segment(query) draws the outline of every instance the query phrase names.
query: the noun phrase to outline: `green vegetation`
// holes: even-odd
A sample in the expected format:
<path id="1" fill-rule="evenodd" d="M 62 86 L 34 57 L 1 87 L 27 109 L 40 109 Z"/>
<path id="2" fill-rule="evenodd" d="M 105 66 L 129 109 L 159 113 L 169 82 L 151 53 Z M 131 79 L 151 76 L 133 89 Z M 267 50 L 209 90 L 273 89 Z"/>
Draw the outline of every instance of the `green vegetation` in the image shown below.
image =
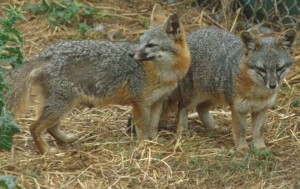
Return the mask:
<path id="1" fill-rule="evenodd" d="M 22 187 L 17 186 L 16 178 L 11 176 L 0 176 L 0 188 L 11 189 L 19 189 Z"/>
<path id="2" fill-rule="evenodd" d="M 24 19 L 21 11 L 19 8 L 14 6 L 15 7 L 11 7 L 7 8 L 7 14 L 6 18 L 4 18 L 0 17 L 0 62 L 10 63 L 14 68 L 19 66 L 22 62 L 23 57 L 20 48 L 23 44 L 23 39 L 20 34 L 20 33 L 14 26 L 15 22 L 19 20 Z"/>
<path id="3" fill-rule="evenodd" d="M 76 0 L 62 0 L 58 2 L 59 1 L 46 1 L 44 0 L 40 2 L 35 4 L 30 4 L 25 7 L 25 9 L 35 14 L 42 15 L 47 19 L 51 26 L 58 26 L 62 25 L 69 26 L 74 26 L 78 28 L 82 38 L 83 37 L 84 37 L 86 32 L 91 30 L 91 29 L 86 22 L 86 18 L 91 18 L 94 12 L 95 13 L 96 12 L 96 8 L 92 6 L 88 5 L 86 5 Z"/>
<path id="4" fill-rule="evenodd" d="M 20 33 L 14 26 L 15 22 L 24 18 L 21 11 L 18 7 L 12 6 L 7 8 L 7 13 L 6 18 L 0 17 L 0 62 L 2 65 L 0 67 L 0 150 L 11 150 L 12 146 L 12 136 L 17 133 L 20 132 L 20 128 L 16 122 L 14 121 L 12 113 L 5 108 L 4 103 L 4 93 L 8 88 L 4 81 L 4 74 L 5 70 L 2 68 L 3 63 L 9 64 L 14 68 L 20 67 L 23 58 L 22 53 L 20 49 L 23 43 L 23 39 L 20 34 Z M 4 188 L 11 189 L 19 188 L 16 182 L 16 178 L 12 176 L 0 176 L 0 188 Z"/>
<path id="5" fill-rule="evenodd" d="M 21 47 L 23 43 L 23 39 L 21 36 L 19 31 L 14 27 L 14 23 L 18 20 L 23 19 L 22 13 L 20 9 L 16 7 L 9 7 L 7 10 L 7 14 L 6 18 L 0 18 L 0 28 L 1 26 L 0 35 L 0 63 L 8 63 L 14 68 L 18 67 L 22 62 L 23 57 L 21 51 L 20 47 Z M 20 132 L 20 129 L 16 122 L 14 121 L 12 113 L 5 108 L 4 103 L 4 91 L 8 90 L 8 86 L 4 82 L 4 74 L 5 70 L 0 66 L 0 150 L 4 149 L 6 150 L 10 150 L 12 146 L 12 137 L 15 133 Z"/>

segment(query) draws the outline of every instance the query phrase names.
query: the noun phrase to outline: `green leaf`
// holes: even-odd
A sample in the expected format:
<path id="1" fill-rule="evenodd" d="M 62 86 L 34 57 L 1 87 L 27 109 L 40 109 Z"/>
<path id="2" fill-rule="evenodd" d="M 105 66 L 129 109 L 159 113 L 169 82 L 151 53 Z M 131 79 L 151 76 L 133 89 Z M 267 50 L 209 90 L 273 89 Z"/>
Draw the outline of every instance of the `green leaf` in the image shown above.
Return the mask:
<path id="1" fill-rule="evenodd" d="M 8 19 L 2 19 L 0 20 L 0 24 L 4 29 L 9 30 L 11 27 L 12 29 L 13 23 L 10 19 L 11 18 L 6 18 Z"/>
<path id="2" fill-rule="evenodd" d="M 82 38 L 86 37 L 85 36 L 86 31 L 87 32 L 91 32 L 92 30 L 86 23 L 86 22 L 82 23 L 78 26 L 78 28 Z"/>
<path id="3" fill-rule="evenodd" d="M 1 49 L 0 47 L 1 52 L 0 53 L 0 62 L 3 62 L 11 64 L 11 67 L 12 65 L 14 69 L 15 68 L 19 67 L 22 63 L 23 58 L 21 50 L 19 47 L 14 48 L 10 47 L 8 47 Z"/>
<path id="4" fill-rule="evenodd" d="M 83 15 L 86 16 L 93 16 L 93 14 L 96 10 L 96 8 L 92 6 L 88 5 L 89 6 L 85 6 L 83 10 Z"/>
<path id="5" fill-rule="evenodd" d="M 2 32 L 1 30 L 0 35 L 0 47 L 4 46 L 10 39 L 9 34 L 5 32 Z"/>
<path id="6" fill-rule="evenodd" d="M 10 63 L 14 68 L 18 66 L 22 63 L 23 56 L 20 48 L 23 43 L 23 39 L 20 33 L 14 26 L 15 21 L 20 19 L 24 19 L 21 11 L 18 7 L 14 6 L 10 6 L 6 8 L 7 12 L 7 17 L 5 18 L 0 17 L 0 27 L 2 28 L 0 31 L 0 62 Z M 13 120 L 13 114 L 4 107 L 4 93 L 3 91 L 8 89 L 6 84 L 4 82 L 4 72 L 2 68 L 0 68 L 0 150 L 11 150 L 12 146 L 12 138 L 14 134 L 20 132 L 20 128 L 18 124 Z M 0 179 L 0 188 L 2 186 L 6 188 L 14 188 L 16 187 L 10 184 L 8 186 L 7 183 Z M 13 183 L 12 181 L 8 183 Z"/>
<path id="7" fill-rule="evenodd" d="M 294 100 L 290 103 L 290 107 L 293 108 L 295 108 L 299 106 L 299 101 L 300 100 L 296 99 Z"/>
<path id="8" fill-rule="evenodd" d="M 11 189 L 15 189 L 17 186 L 16 177 L 10 176 L 0 176 L 0 188 Z"/>
<path id="9" fill-rule="evenodd" d="M 77 0 L 62 0 L 58 1 L 43 1 L 39 3 L 35 4 L 29 4 L 25 9 L 30 11 L 36 14 L 43 14 L 46 19 L 47 17 L 47 19 L 51 26 L 66 25 L 66 26 L 76 24 L 77 26 L 81 16 L 92 16 L 94 11 L 97 9 L 92 6 L 88 5 L 87 5 Z"/>
<path id="10" fill-rule="evenodd" d="M 13 28 L 12 28 L 8 31 L 15 36 L 18 40 L 17 42 L 22 45 L 23 43 L 23 38 L 22 38 L 20 33 L 17 29 Z"/>
<path id="11" fill-rule="evenodd" d="M 44 1 L 38 4 L 30 4 L 26 6 L 25 5 L 25 10 L 27 10 L 33 13 L 34 14 L 42 14 L 48 12 L 46 11 L 50 8 Z"/>
<path id="12" fill-rule="evenodd" d="M 4 107 L 3 106 L 0 116 L 0 150 L 4 149 L 5 150 L 11 150 L 12 144 L 12 136 L 17 133 L 20 132 L 20 128 L 18 124 L 14 121 L 13 116 L 13 114 Z M 0 105 L 4 106 L 3 105 L 3 102 L 1 101 L 0 100 Z"/>
<path id="13" fill-rule="evenodd" d="M 14 5 L 15 6 L 10 6 L 7 8 L 8 14 L 7 12 L 7 16 L 12 23 L 15 24 L 13 23 L 17 20 L 25 20 L 25 19 L 20 8 Z"/>

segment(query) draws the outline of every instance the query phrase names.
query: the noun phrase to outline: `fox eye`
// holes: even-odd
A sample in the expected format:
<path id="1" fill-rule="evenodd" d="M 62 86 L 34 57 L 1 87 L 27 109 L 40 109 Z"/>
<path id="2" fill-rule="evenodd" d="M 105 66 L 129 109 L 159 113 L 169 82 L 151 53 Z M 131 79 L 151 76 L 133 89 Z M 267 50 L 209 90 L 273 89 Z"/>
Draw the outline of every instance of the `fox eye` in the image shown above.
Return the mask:
<path id="1" fill-rule="evenodd" d="M 286 67 L 284 66 L 277 68 L 276 71 L 278 75 L 282 75 L 282 74 L 285 70 Z"/>
<path id="2" fill-rule="evenodd" d="M 277 67 L 276 72 L 282 72 L 285 68 L 285 66 L 283 66 L 278 68 Z"/>
<path id="3" fill-rule="evenodd" d="M 156 46 L 158 45 L 153 43 L 149 43 L 145 46 L 151 48 Z"/>
<path id="4" fill-rule="evenodd" d="M 254 67 L 255 71 L 259 73 L 266 74 L 266 70 L 264 68 L 260 67 L 255 67 L 255 69 Z"/>

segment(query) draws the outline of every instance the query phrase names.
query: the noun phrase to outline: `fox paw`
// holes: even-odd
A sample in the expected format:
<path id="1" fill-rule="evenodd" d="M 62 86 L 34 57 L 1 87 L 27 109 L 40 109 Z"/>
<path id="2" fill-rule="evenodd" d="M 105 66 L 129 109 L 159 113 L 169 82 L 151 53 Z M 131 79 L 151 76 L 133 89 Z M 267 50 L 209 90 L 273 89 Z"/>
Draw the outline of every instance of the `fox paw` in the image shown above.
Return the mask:
<path id="1" fill-rule="evenodd" d="M 72 143 L 74 142 L 78 139 L 78 135 L 76 134 L 67 134 L 66 141 L 64 142 L 68 143 Z"/>
<path id="2" fill-rule="evenodd" d="M 48 149 L 44 149 L 42 153 L 41 151 L 41 154 L 46 155 L 51 155 L 49 156 L 54 155 L 59 153 L 59 150 L 55 148 L 46 148 Z"/>
<path id="3" fill-rule="evenodd" d="M 267 148 L 264 142 L 254 142 L 254 147 L 258 149 L 259 151 L 263 151 L 263 150 L 267 149 Z"/>
<path id="4" fill-rule="evenodd" d="M 245 145 L 241 145 L 236 147 L 236 151 L 242 154 L 245 154 L 249 152 L 249 147 L 246 143 Z"/>

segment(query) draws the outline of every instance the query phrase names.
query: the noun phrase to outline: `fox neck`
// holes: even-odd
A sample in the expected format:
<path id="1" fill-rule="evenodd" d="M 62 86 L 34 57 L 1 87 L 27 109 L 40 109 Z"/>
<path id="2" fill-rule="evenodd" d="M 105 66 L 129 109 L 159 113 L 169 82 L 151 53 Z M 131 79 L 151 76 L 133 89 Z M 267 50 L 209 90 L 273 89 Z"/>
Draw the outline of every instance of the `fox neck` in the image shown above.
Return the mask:
<path id="1" fill-rule="evenodd" d="M 182 36 L 183 37 L 179 38 L 176 44 L 177 51 L 176 58 L 176 62 L 173 66 L 172 64 L 172 68 L 178 77 L 178 80 L 181 80 L 187 73 L 189 69 L 191 62 L 191 58 L 189 49 L 187 44 L 186 37 L 186 36 L 183 30 Z"/>
<path id="2" fill-rule="evenodd" d="M 249 67 L 247 66 L 246 61 L 243 61 L 240 67 L 240 72 L 238 76 L 237 78 L 236 76 L 236 90 L 237 94 L 236 95 L 246 98 L 251 99 L 255 99 L 266 100 L 272 97 L 277 94 L 277 89 L 270 89 L 263 85 L 260 85 L 254 82 L 250 77 L 248 73 L 248 71 Z"/>
<path id="3" fill-rule="evenodd" d="M 167 61 L 166 59 L 163 63 L 157 62 L 148 61 L 144 62 L 145 68 L 149 71 L 150 71 L 152 76 L 155 76 L 156 80 L 157 78 L 159 82 L 177 82 L 182 79 L 186 74 L 189 69 L 190 64 L 191 60 L 190 53 L 185 39 L 185 35 L 183 34 L 182 33 L 182 37 L 177 40 L 176 43 L 176 48 L 177 50 L 174 56 L 170 57 Z"/>

